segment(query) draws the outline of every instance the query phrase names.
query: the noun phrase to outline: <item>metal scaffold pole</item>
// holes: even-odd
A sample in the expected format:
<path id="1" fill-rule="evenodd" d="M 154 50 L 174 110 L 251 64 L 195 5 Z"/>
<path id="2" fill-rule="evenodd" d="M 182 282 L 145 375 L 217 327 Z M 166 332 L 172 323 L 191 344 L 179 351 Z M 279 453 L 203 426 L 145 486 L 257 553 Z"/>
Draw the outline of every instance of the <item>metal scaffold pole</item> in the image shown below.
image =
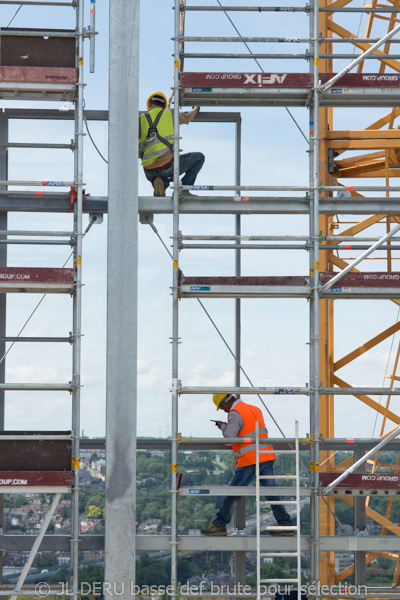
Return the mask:
<path id="1" fill-rule="evenodd" d="M 174 105 L 174 141 L 173 180 L 174 184 L 173 197 L 173 232 L 172 299 L 173 306 L 172 319 L 172 396 L 171 400 L 172 420 L 171 435 L 172 439 L 171 456 L 171 491 L 172 495 L 171 504 L 171 582 L 174 598 L 177 587 L 177 546 L 178 492 L 177 487 L 178 465 L 178 380 L 179 376 L 178 365 L 179 331 L 179 308 L 178 289 L 179 255 L 178 239 L 179 229 L 179 73 L 180 69 L 179 50 L 179 40 L 177 39 L 181 32 L 180 5 L 179 0 L 175 0 L 174 23 L 175 34 L 174 47 L 174 87 L 173 91 Z"/>
<path id="2" fill-rule="evenodd" d="M 313 443 L 311 447 L 311 484 L 312 488 L 311 505 L 311 581 L 319 582 L 319 514 L 318 475 L 317 466 L 319 462 L 319 450 L 318 446 L 319 432 L 319 294 L 318 290 L 319 284 L 319 242 L 318 238 L 319 218 L 319 97 L 318 93 L 319 79 L 319 46 L 317 41 L 319 25 L 319 0 L 314 0 L 312 16 L 310 20 L 311 36 L 314 40 L 312 49 L 314 58 L 313 71 L 313 100 L 310 112 L 310 185 L 313 189 L 310 198 L 310 237 L 312 241 L 310 256 L 310 275 L 312 282 L 312 295 L 310 300 L 310 431 Z"/>
<path id="3" fill-rule="evenodd" d="M 107 254 L 108 272 L 107 295 L 107 332 L 106 435 L 107 442 L 106 467 L 105 583 L 110 585 L 110 595 L 125 600 L 132 600 L 132 587 L 135 583 L 136 537 L 136 455 L 137 391 L 138 225 L 138 170 L 136 166 L 138 150 L 139 78 L 139 16 L 140 0 L 110 0 L 109 120 L 108 250 Z"/>
<path id="4" fill-rule="evenodd" d="M 76 202 L 74 206 L 74 232 L 75 240 L 73 257 L 74 261 L 76 288 L 73 300 L 73 342 L 72 346 L 73 356 L 72 363 L 73 381 L 72 404 L 72 459 L 74 476 L 71 513 L 72 517 L 71 528 L 71 570 L 73 598 L 77 600 L 78 596 L 79 562 L 79 540 L 80 530 L 79 507 L 80 420 L 81 352 L 81 321 L 82 289 L 82 212 L 83 190 L 83 96 L 84 84 L 83 75 L 84 25 L 84 0 L 78 0 L 76 11 L 76 25 L 78 40 L 78 55 L 77 59 L 78 81 L 77 102 L 75 108 L 75 122 L 74 185 L 77 195 Z"/>

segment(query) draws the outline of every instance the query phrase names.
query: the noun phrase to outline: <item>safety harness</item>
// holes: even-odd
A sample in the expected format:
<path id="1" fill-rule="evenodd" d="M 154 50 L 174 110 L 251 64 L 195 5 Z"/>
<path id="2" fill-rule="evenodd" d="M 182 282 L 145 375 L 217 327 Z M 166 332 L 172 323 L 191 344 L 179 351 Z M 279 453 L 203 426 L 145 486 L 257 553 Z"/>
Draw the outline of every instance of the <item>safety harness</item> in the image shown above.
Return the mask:
<path id="1" fill-rule="evenodd" d="M 152 120 L 148 111 L 144 113 L 149 125 L 149 130 L 146 138 L 143 143 L 141 152 L 140 152 L 139 156 L 142 160 L 147 146 L 152 143 L 157 139 L 166 146 L 172 151 L 174 146 L 166 139 L 161 136 L 157 130 L 157 126 L 165 109 L 161 109 L 157 115 L 154 122 Z"/>

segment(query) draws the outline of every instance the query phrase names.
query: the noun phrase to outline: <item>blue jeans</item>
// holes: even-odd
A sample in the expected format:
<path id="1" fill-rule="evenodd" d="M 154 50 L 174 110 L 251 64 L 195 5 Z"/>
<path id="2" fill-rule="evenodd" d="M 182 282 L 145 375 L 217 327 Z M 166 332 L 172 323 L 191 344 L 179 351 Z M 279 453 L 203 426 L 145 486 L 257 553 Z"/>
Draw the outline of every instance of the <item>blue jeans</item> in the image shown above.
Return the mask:
<path id="1" fill-rule="evenodd" d="M 197 176 L 203 165 L 205 160 L 205 158 L 203 154 L 199 152 L 194 152 L 190 153 L 184 154 L 179 157 L 179 174 L 185 174 L 181 181 L 182 185 L 190 186 L 194 184 Z M 167 189 L 171 180 L 173 179 L 173 161 L 165 166 L 153 169 L 143 169 L 147 178 L 152 184 L 155 178 L 160 177 L 164 180 L 165 189 Z"/>
<path id="2" fill-rule="evenodd" d="M 230 521 L 240 499 L 240 496 L 226 496 L 223 500 L 223 504 L 214 520 L 214 524 L 218 526 L 227 525 Z M 249 466 L 239 467 L 235 469 L 233 478 L 229 486 L 248 486 L 256 476 L 255 471 L 257 465 L 247 465 Z M 291 518 L 283 505 L 271 505 L 271 509 L 278 524 L 284 526 L 291 525 Z M 273 466 L 274 460 L 271 460 L 260 463 L 259 475 L 274 475 L 274 470 Z M 275 486 L 275 479 L 260 479 L 260 485 L 265 486 Z M 280 496 L 266 496 L 266 499 L 271 501 L 276 500 L 281 500 Z"/>

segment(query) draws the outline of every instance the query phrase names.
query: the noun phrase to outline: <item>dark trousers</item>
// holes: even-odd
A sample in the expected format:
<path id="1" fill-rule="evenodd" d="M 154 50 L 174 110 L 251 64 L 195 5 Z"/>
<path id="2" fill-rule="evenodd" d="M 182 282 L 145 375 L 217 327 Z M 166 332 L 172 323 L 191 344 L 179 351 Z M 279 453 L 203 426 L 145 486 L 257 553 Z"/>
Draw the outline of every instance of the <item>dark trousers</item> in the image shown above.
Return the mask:
<path id="1" fill-rule="evenodd" d="M 190 153 L 184 154 L 179 157 L 179 174 L 184 176 L 181 181 L 181 184 L 188 186 L 194 185 L 196 178 L 204 163 L 205 159 L 204 155 L 199 152 L 194 152 Z M 163 179 L 166 190 L 169 186 L 169 182 L 173 180 L 173 160 L 169 164 L 159 168 L 151 169 L 144 169 L 145 174 L 147 179 L 152 183 L 157 177 L 161 177 Z"/>
<path id="2" fill-rule="evenodd" d="M 240 499 L 240 496 L 225 496 L 222 507 L 214 520 L 214 525 L 222 526 L 229 523 Z M 229 485 L 232 486 L 247 486 L 255 479 L 256 473 L 256 464 L 235 468 L 233 479 Z M 286 526 L 291 525 L 291 520 L 290 516 L 283 505 L 271 505 L 271 508 L 278 525 Z M 274 475 L 273 460 L 269 460 L 260 463 L 259 468 L 260 475 Z M 275 479 L 260 479 L 260 485 L 267 487 L 275 486 Z M 280 496 L 266 496 L 266 500 L 281 500 Z"/>

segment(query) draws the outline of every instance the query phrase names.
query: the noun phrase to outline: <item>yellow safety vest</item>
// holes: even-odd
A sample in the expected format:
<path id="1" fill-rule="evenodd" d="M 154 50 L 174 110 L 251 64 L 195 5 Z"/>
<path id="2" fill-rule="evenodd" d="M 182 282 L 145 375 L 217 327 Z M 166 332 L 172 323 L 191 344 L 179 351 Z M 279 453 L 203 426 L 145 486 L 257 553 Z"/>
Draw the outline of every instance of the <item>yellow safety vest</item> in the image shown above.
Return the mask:
<path id="1" fill-rule="evenodd" d="M 153 124 L 157 124 L 155 131 L 149 133 L 150 126 L 145 114 L 140 115 L 140 123 L 141 133 L 139 141 L 139 156 L 142 160 L 142 165 L 145 167 L 150 165 L 163 155 L 172 149 L 174 132 L 172 113 L 170 109 L 152 108 L 148 113 Z M 157 123 L 157 117 L 162 110 L 162 112 Z"/>

